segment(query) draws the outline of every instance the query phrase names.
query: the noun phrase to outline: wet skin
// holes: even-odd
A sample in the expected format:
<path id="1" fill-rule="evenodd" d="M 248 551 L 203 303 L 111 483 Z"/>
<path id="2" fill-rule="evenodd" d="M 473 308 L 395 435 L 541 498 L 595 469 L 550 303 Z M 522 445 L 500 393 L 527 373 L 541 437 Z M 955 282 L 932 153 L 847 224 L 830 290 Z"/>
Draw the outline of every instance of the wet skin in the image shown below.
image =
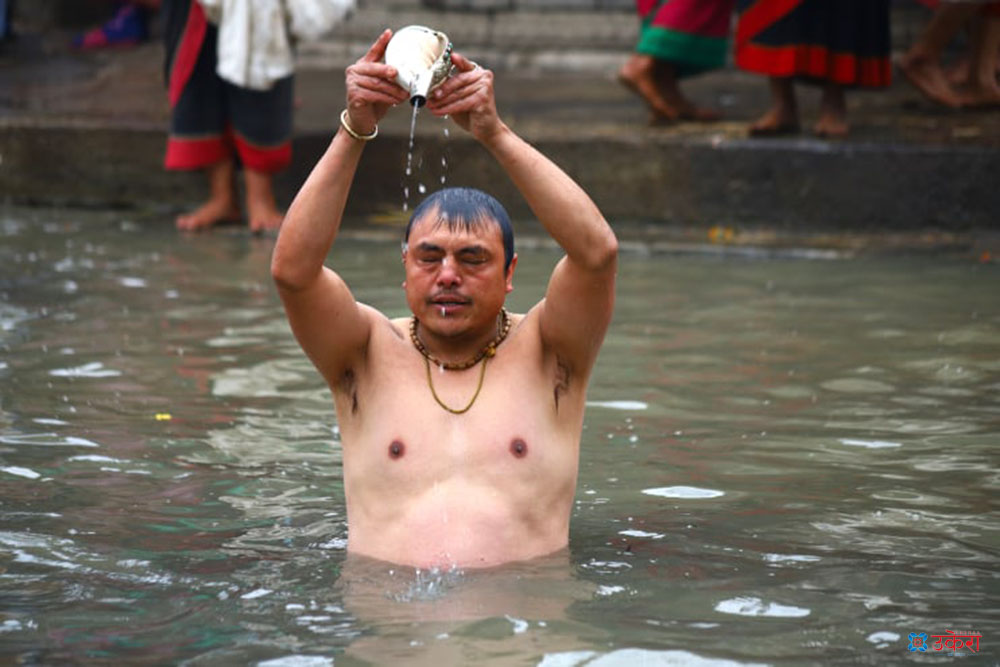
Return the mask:
<path id="1" fill-rule="evenodd" d="M 343 278 L 323 264 L 339 230 L 347 197 L 366 142 L 355 133 L 370 133 L 390 107 L 405 101 L 408 93 L 394 83 L 396 71 L 381 61 L 392 32 L 386 30 L 345 74 L 347 119 L 354 132 L 339 130 L 294 199 L 275 245 L 271 270 L 295 336 L 333 392 L 341 434 L 350 552 L 404 565 L 482 567 L 544 555 L 565 547 L 576 479 L 586 384 L 613 311 L 618 240 L 594 203 L 572 179 L 502 122 L 496 112 L 492 72 L 453 52 L 454 73 L 428 99 L 426 109 L 435 116 L 446 117 L 474 137 L 508 175 L 540 223 L 566 253 L 553 270 L 543 299 L 526 314 L 510 316 L 511 331 L 492 357 L 472 363 L 501 328 L 500 310 L 511 287 L 517 257 L 506 266 L 500 229 L 493 220 L 472 220 L 472 226 L 441 224 L 436 211 L 429 211 L 413 225 L 403 257 L 407 303 L 419 321 L 411 342 L 409 317 L 392 320 L 355 300 Z M 419 347 L 448 366 L 469 362 L 465 370 L 432 370 Z M 451 406 L 470 408 L 456 415 Z"/>
<path id="2" fill-rule="evenodd" d="M 345 485 L 351 552 L 421 567 L 444 566 L 482 567 L 548 554 L 567 545 L 570 508 L 576 482 L 578 451 L 584 405 L 585 378 L 568 378 L 558 359 L 544 350 L 539 337 L 537 309 L 525 315 L 512 315 L 512 331 L 488 363 L 481 393 L 468 413 L 451 415 L 434 401 L 427 383 L 424 359 L 409 340 L 409 318 L 390 321 L 376 314 L 368 351 L 350 370 L 349 381 L 332 381 L 343 441 Z M 418 336 L 434 356 L 447 362 L 469 359 L 496 335 L 497 313 L 512 283 L 513 265 L 505 272 L 501 235 L 494 223 L 468 233 L 419 222 L 414 226 L 404 258 L 407 299 L 419 319 Z M 440 397 L 451 406 L 465 405 L 475 392 L 482 366 L 459 371 L 443 371 L 432 365 L 433 382 Z"/>

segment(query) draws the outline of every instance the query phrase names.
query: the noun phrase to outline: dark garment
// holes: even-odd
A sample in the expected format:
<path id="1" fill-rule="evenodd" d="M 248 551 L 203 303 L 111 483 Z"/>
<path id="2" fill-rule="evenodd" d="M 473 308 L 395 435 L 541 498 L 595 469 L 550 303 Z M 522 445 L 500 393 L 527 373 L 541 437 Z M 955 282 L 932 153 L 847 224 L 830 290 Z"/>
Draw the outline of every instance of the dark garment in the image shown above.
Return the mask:
<path id="1" fill-rule="evenodd" d="M 820 82 L 833 82 L 846 86 L 884 87 L 891 83 L 889 12 L 888 0 L 737 0 L 739 15 L 736 33 L 735 62 L 742 69 L 774 77 L 797 77 Z"/>
<path id="2" fill-rule="evenodd" d="M 172 112 L 165 162 L 166 169 L 200 169 L 230 158 L 235 154 L 243 165 L 256 171 L 275 172 L 287 166 L 291 159 L 293 76 L 283 78 L 267 91 L 250 90 L 229 83 L 215 74 L 217 29 L 207 22 L 200 5 L 192 0 L 163 0 L 166 59 L 165 70 Z"/>

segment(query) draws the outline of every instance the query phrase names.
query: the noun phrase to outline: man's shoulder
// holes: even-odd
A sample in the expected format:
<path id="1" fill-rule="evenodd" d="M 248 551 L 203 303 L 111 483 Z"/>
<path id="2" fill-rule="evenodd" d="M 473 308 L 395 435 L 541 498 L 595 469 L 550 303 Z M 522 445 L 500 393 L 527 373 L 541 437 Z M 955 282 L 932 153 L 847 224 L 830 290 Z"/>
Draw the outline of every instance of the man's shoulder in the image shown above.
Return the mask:
<path id="1" fill-rule="evenodd" d="M 374 307 L 358 301 L 358 307 L 371 322 L 374 335 L 387 334 L 391 336 L 400 338 L 405 336 L 409 327 L 410 317 L 406 316 L 400 317 L 390 317 L 381 311 Z"/>

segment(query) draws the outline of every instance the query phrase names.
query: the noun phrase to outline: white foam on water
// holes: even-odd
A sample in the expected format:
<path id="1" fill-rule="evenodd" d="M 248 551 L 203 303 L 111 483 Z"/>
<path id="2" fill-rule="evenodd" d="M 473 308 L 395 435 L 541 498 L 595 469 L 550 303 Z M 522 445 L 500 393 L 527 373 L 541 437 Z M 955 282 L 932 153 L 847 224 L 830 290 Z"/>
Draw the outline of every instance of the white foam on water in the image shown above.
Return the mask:
<path id="1" fill-rule="evenodd" d="M 610 401 L 587 401 L 586 404 L 589 407 L 598 407 L 610 409 L 632 411 L 644 410 L 648 409 L 648 404 L 641 401 L 619 400 L 614 400 Z"/>
<path id="2" fill-rule="evenodd" d="M 525 620 L 510 616 L 505 614 L 505 618 L 513 625 L 512 629 L 514 634 L 522 634 L 527 631 L 529 627 L 529 623 Z"/>
<path id="3" fill-rule="evenodd" d="M 16 548 L 13 552 L 15 562 L 24 563 L 29 563 L 35 565 L 46 566 L 70 570 L 79 570 L 82 566 L 76 563 L 41 558 Z"/>
<path id="4" fill-rule="evenodd" d="M 893 392 L 896 388 L 894 385 L 875 380 L 856 378 L 840 378 L 824 382 L 820 386 L 825 389 L 842 393 L 859 394 L 886 393 Z"/>
<path id="5" fill-rule="evenodd" d="M 105 368 L 101 362 L 91 362 L 80 366 L 67 368 L 55 369 L 49 371 L 50 375 L 58 377 L 81 377 L 92 378 L 115 377 L 123 375 L 120 371 L 109 368 Z"/>
<path id="6" fill-rule="evenodd" d="M 322 656 L 292 655 L 263 661 L 256 663 L 257 667 L 332 667 L 334 664 L 334 659 Z"/>
<path id="7" fill-rule="evenodd" d="M 78 455 L 66 459 L 69 461 L 84 461 L 106 463 L 123 463 L 123 460 L 101 455 Z"/>
<path id="8" fill-rule="evenodd" d="M 664 534 L 656 533 L 633 529 L 619 531 L 620 535 L 643 538 L 661 539 L 666 536 Z"/>
<path id="9" fill-rule="evenodd" d="M 55 433 L 26 433 L 22 434 L 0 434 L 0 443 L 14 445 L 41 446 L 66 446 L 99 447 L 98 443 L 86 439 L 73 436 L 61 436 Z"/>
<path id="10" fill-rule="evenodd" d="M 119 284 L 125 287 L 134 288 L 142 288 L 147 286 L 147 282 L 145 279 L 137 277 L 122 277 L 118 279 Z"/>
<path id="11" fill-rule="evenodd" d="M 609 596 L 626 591 L 626 588 L 624 586 L 614 585 L 602 585 L 597 588 L 596 595 L 601 596 Z"/>
<path id="12" fill-rule="evenodd" d="M 578 651 L 546 654 L 538 665 L 540 667 L 610 667 L 766 667 L 764 663 L 755 663 L 741 662 L 725 659 L 704 657 L 684 650 L 655 650 L 632 648 L 623 648 L 601 655 L 591 651 Z"/>
<path id="13" fill-rule="evenodd" d="M 251 600 L 252 599 L 256 599 L 268 595 L 273 592 L 268 589 L 260 588 L 242 595 L 241 599 Z"/>
<path id="14" fill-rule="evenodd" d="M 766 562 L 773 563 L 796 562 L 817 562 L 821 560 L 820 556 L 791 554 L 764 553 L 763 558 Z"/>
<path id="15" fill-rule="evenodd" d="M 591 561 L 590 565 L 596 567 L 602 567 L 614 569 L 630 569 L 633 567 L 628 563 L 617 561 Z"/>
<path id="16" fill-rule="evenodd" d="M 296 617 L 295 622 L 300 625 L 314 623 L 321 623 L 331 621 L 333 617 L 328 615 L 305 615 Z"/>
<path id="17" fill-rule="evenodd" d="M 900 638 L 899 634 L 889 631 L 881 631 L 870 634 L 865 640 L 874 644 L 883 644 L 890 642 L 898 641 Z"/>
<path id="18" fill-rule="evenodd" d="M 12 475 L 18 476 L 30 479 L 37 479 L 41 477 L 41 474 L 27 468 L 16 466 L 9 466 L 5 467 L 0 467 L 0 471 L 6 472 Z"/>
<path id="19" fill-rule="evenodd" d="M 873 440 L 851 439 L 844 438 L 839 440 L 842 445 L 861 447 L 872 449 L 891 448 L 897 448 L 902 446 L 901 443 L 891 442 L 893 441 Z"/>
<path id="20" fill-rule="evenodd" d="M 766 603 L 758 597 L 738 597 L 718 602 L 714 609 L 719 612 L 743 616 L 756 616 L 786 618 L 796 618 L 808 616 L 811 612 L 809 609 L 779 604 L 772 602 Z"/>
<path id="21" fill-rule="evenodd" d="M 571 651 L 552 654 L 546 654 L 538 664 L 538 667 L 575 667 L 592 658 L 598 654 L 593 651 Z"/>
<path id="22" fill-rule="evenodd" d="M 39 424 L 46 425 L 68 425 L 68 422 L 61 420 L 53 418 L 36 418 L 31 421 Z"/>
<path id="23" fill-rule="evenodd" d="M 725 495 L 725 492 L 718 490 L 686 486 L 672 486 L 647 489 L 642 490 L 642 494 L 668 498 L 693 499 L 703 499 L 720 497 Z"/>

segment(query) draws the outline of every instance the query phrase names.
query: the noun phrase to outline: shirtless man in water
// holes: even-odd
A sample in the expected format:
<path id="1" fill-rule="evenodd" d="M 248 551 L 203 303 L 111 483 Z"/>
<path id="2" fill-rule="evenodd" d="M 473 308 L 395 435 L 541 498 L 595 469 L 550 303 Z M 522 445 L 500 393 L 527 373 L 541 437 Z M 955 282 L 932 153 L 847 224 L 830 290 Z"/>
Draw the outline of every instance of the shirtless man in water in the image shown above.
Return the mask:
<path id="1" fill-rule="evenodd" d="M 403 248 L 404 288 L 413 317 L 393 319 L 355 300 L 341 276 L 323 265 L 339 227 L 348 193 L 366 141 L 377 133 L 377 123 L 391 107 L 407 100 L 409 94 L 394 83 L 395 69 L 380 62 L 391 34 L 387 29 L 360 60 L 346 69 L 347 103 L 341 127 L 289 208 L 273 254 L 272 271 L 295 337 L 332 389 L 342 441 L 350 553 L 417 567 L 450 566 L 477 568 L 541 556 L 565 548 L 576 479 L 587 383 L 613 311 L 617 239 L 593 202 L 564 172 L 512 132 L 496 114 L 492 74 L 458 54 L 451 56 L 457 72 L 430 95 L 426 108 L 436 116 L 448 115 L 490 152 L 512 179 L 542 224 L 567 253 L 554 270 L 543 299 L 526 314 L 508 314 L 503 308 L 517 264 L 507 215 L 494 199 L 476 190 L 447 190 L 434 194 L 414 212 Z"/>

